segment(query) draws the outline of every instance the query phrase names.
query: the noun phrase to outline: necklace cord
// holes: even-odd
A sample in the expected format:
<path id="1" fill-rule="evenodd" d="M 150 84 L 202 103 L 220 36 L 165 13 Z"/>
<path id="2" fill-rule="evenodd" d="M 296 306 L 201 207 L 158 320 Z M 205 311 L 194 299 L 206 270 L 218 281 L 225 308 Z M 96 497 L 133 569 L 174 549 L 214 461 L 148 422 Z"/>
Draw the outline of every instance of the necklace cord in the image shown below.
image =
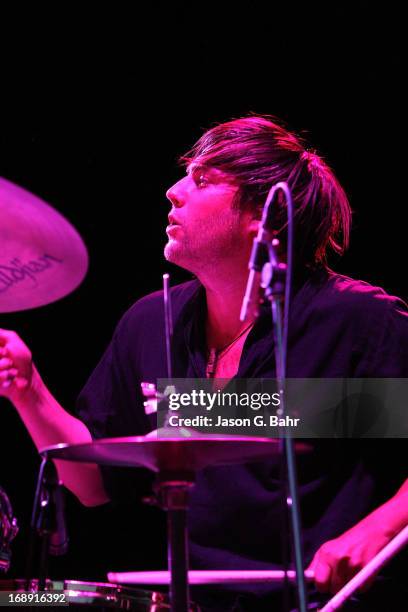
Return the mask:
<path id="1" fill-rule="evenodd" d="M 217 359 L 233 346 L 238 340 L 238 339 L 242 337 L 246 331 L 247 331 L 254 325 L 254 321 L 253 321 L 248 325 L 232 340 L 220 349 L 209 349 L 208 352 L 210 354 L 215 354 L 215 355 Z"/>

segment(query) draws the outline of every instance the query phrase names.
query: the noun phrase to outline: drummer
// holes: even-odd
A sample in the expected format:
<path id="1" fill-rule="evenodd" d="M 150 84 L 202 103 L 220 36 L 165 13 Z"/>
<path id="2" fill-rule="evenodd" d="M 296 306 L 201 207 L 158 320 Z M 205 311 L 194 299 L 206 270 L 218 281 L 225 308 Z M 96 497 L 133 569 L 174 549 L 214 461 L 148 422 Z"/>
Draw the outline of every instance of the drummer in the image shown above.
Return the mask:
<path id="1" fill-rule="evenodd" d="M 239 315 L 248 274 L 248 260 L 265 198 L 272 184 L 285 180 L 293 192 L 295 211 L 295 279 L 292 299 L 287 376 L 292 378 L 379 377 L 408 377 L 408 306 L 377 287 L 331 272 L 327 263 L 331 251 L 341 255 L 348 245 L 351 213 L 346 195 L 331 169 L 318 154 L 309 150 L 301 139 L 270 118 L 251 116 L 221 124 L 208 131 L 182 159 L 186 173 L 166 194 L 171 204 L 165 258 L 193 273 L 196 279 L 172 288 L 173 323 L 173 376 L 181 378 L 275 377 L 269 313 L 241 324 Z M 155 424 L 144 412 L 140 384 L 166 377 L 162 296 L 159 291 L 136 302 L 121 319 L 110 344 L 78 399 L 78 419 L 68 414 L 47 389 L 24 342 L 13 331 L 0 331 L 0 393 L 14 404 L 38 448 L 60 443 L 90 442 L 93 438 L 146 434 Z M 384 475 L 377 443 L 320 439 L 309 457 L 299 458 L 299 483 L 306 559 L 315 574 L 315 586 L 321 592 L 336 592 L 408 523 L 408 482 L 401 465 Z M 199 473 L 192 495 L 189 522 L 191 566 L 200 569 L 272 569 L 281 567 L 279 466 L 277 458 L 263 463 L 205 469 Z M 119 486 L 109 471 L 94 466 L 63 462 L 57 465 L 61 479 L 85 506 L 95 506 L 124 495 L 135 483 L 121 479 Z M 239 590 L 209 592 L 203 596 L 205 610 L 261 610 L 275 600 L 270 585 L 239 585 Z M 352 610 L 373 610 L 369 597 L 394 611 L 403 608 L 376 584 Z M 285 225 L 284 208 L 276 213 L 277 232 Z"/>

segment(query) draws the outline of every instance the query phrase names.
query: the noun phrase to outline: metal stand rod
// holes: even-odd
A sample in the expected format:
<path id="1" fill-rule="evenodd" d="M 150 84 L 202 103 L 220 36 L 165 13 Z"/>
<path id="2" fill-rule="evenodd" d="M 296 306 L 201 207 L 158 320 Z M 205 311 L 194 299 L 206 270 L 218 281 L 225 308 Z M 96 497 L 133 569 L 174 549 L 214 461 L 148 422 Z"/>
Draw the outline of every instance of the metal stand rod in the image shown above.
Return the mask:
<path id="1" fill-rule="evenodd" d="M 279 182 L 271 187 L 265 202 L 257 235 L 254 241 L 249 263 L 250 272 L 240 314 L 241 321 L 246 321 L 250 308 L 257 317 L 259 313 L 259 293 L 256 281 L 257 273 L 261 273 L 260 285 L 271 304 L 275 349 L 276 377 L 281 400 L 280 415 L 285 416 L 285 394 L 286 360 L 293 259 L 293 204 L 291 192 L 286 182 Z M 284 427 L 286 468 L 288 491 L 287 501 L 291 519 L 295 566 L 298 577 L 298 601 L 300 612 L 307 612 L 307 598 L 303 570 L 303 557 L 301 543 L 300 517 L 294 448 L 289 429 Z M 276 195 L 284 193 L 287 209 L 287 264 L 279 263 L 277 247 L 281 244 L 276 236 L 277 224 L 276 210 L 280 207 Z M 282 315 L 282 304 L 283 300 L 285 311 L 284 322 Z M 256 307 L 251 309 L 251 305 Z"/>
<path id="2" fill-rule="evenodd" d="M 287 470 L 285 449 L 284 444 L 284 440 L 280 439 L 279 443 L 280 461 L 280 473 L 279 477 L 280 487 L 280 497 L 281 531 L 280 535 L 281 541 L 281 547 L 283 574 L 284 576 L 281 603 L 282 612 L 290 612 L 290 606 L 291 592 L 289 580 L 290 544 L 290 539 L 287 534 L 290 533 L 290 528 L 287 503 L 288 493 L 286 479 Z"/>
<path id="3" fill-rule="evenodd" d="M 33 577 L 35 551 L 38 533 L 38 526 L 39 516 L 41 512 L 41 508 L 44 474 L 48 459 L 43 457 L 40 467 L 36 487 L 30 524 L 30 529 L 29 542 L 27 554 L 26 571 L 26 591 L 30 590 Z M 46 559 L 43 558 L 48 552 L 42 548 L 41 553 L 41 562 L 40 573 L 42 573 L 41 569 L 46 563 Z"/>
<path id="4" fill-rule="evenodd" d="M 173 333 L 172 310 L 171 302 L 170 285 L 170 278 L 169 274 L 163 274 L 163 290 L 164 304 L 165 326 L 166 357 L 167 373 L 167 378 L 171 379 L 172 377 L 171 345 L 171 342 Z"/>
<path id="5" fill-rule="evenodd" d="M 48 569 L 49 553 L 49 534 L 44 534 L 41 539 L 39 567 L 38 586 L 38 591 L 46 591 L 46 585 Z"/>
<path id="6" fill-rule="evenodd" d="M 289 498 L 288 503 L 292 529 L 293 544 L 297 582 L 298 603 L 300 612 L 307 612 L 307 594 L 304 576 L 304 567 L 303 554 L 301 540 L 301 530 L 300 511 L 297 488 L 297 479 L 295 455 L 293 441 L 289 429 L 285 427 L 284 436 L 284 446 L 286 458 L 286 463 L 288 487 Z M 269 297 L 271 301 L 273 325 L 274 330 L 275 344 L 276 377 L 281 400 L 280 409 L 280 414 L 285 417 L 286 409 L 285 383 L 286 371 L 285 348 L 283 344 L 282 308 L 281 307 L 282 297 L 272 293 Z"/>
<path id="7" fill-rule="evenodd" d="M 26 560 L 25 583 L 25 590 L 30 592 L 33 577 L 34 563 L 35 548 L 36 540 L 37 536 L 35 527 L 31 522 L 30 529 Z"/>
<path id="8" fill-rule="evenodd" d="M 187 526 L 186 525 L 186 510 L 168 510 L 167 520 L 168 530 L 168 565 L 171 577 L 170 592 L 171 612 L 187 612 L 189 599 L 188 572 Z"/>
<path id="9" fill-rule="evenodd" d="M 292 526 L 293 544 L 294 550 L 295 566 L 297 578 L 297 588 L 300 612 L 307 612 L 307 595 L 304 574 L 304 566 L 303 553 L 301 541 L 301 530 L 300 511 L 297 488 L 297 481 L 295 457 L 293 441 L 291 437 L 285 437 L 285 447 L 287 463 L 288 486 L 290 498 L 289 509 Z"/>
<path id="10" fill-rule="evenodd" d="M 170 286 L 170 275 L 167 273 L 163 275 L 163 289 L 164 309 L 165 331 L 166 364 L 167 370 L 167 377 L 170 381 L 172 378 L 172 364 L 171 347 L 173 332 L 173 325 L 172 310 Z M 169 421 L 171 414 L 168 404 L 167 405 L 167 410 L 164 421 L 163 427 L 169 427 Z"/>
<path id="11" fill-rule="evenodd" d="M 33 575 L 35 550 L 38 539 L 40 544 L 39 550 L 38 585 L 38 590 L 45 590 L 50 554 L 56 555 L 65 554 L 67 546 L 66 530 L 62 533 L 66 537 L 62 542 L 59 530 L 61 517 L 58 513 L 58 506 L 62 509 L 61 485 L 59 481 L 57 471 L 53 461 L 45 455 L 42 460 L 39 471 L 30 525 L 30 534 L 27 554 L 26 577 L 26 590 L 31 590 Z"/>
<path id="12" fill-rule="evenodd" d="M 188 612 L 189 602 L 188 563 L 188 548 L 187 515 L 189 489 L 193 486 L 194 478 L 192 474 L 159 473 L 158 479 L 155 486 L 155 493 L 159 504 L 167 513 L 168 547 L 168 567 L 170 574 L 170 606 L 171 612 Z"/>

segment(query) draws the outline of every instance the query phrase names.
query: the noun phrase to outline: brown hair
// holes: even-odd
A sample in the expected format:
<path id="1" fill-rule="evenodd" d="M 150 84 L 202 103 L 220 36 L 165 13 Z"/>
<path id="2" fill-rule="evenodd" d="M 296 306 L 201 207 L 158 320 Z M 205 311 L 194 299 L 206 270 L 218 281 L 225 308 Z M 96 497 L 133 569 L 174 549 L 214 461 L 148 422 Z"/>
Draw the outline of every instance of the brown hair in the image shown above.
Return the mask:
<path id="1" fill-rule="evenodd" d="M 239 188 L 233 205 L 242 210 L 261 211 L 267 195 L 272 185 L 280 181 L 287 182 L 293 197 L 295 220 L 295 249 L 297 262 L 306 265 L 326 264 L 328 251 L 333 251 L 342 255 L 348 245 L 351 220 L 351 209 L 346 194 L 330 168 L 320 156 L 306 148 L 305 141 L 278 123 L 275 118 L 260 116 L 250 116 L 220 124 L 205 132 L 192 149 L 179 159 L 185 166 L 193 162 L 203 166 L 213 166 L 231 175 Z M 279 232 L 285 227 L 286 219 L 284 207 L 280 206 L 275 216 Z"/>

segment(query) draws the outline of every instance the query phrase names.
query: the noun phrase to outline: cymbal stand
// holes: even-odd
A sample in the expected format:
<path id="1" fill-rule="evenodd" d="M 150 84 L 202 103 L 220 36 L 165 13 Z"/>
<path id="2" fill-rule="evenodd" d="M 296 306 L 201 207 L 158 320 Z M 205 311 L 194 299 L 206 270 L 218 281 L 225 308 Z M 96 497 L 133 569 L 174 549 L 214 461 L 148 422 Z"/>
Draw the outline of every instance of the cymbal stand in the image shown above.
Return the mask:
<path id="1" fill-rule="evenodd" d="M 170 603 L 172 612 L 188 612 L 189 598 L 188 569 L 188 546 L 187 515 L 189 491 L 194 484 L 194 474 L 189 472 L 180 474 L 176 473 L 160 472 L 157 478 L 155 487 L 156 495 L 159 504 L 167 513 L 168 553 L 168 566 L 171 578 L 170 589 Z M 167 378 L 172 379 L 171 343 L 173 332 L 172 312 L 169 274 L 163 274 L 163 287 L 165 322 L 166 359 L 167 363 Z M 164 427 L 168 426 L 168 419 L 171 413 L 168 409 Z"/>
<path id="2" fill-rule="evenodd" d="M 188 612 L 189 607 L 188 560 L 188 546 L 187 513 L 190 489 L 194 486 L 194 474 L 190 472 L 177 473 L 161 471 L 157 477 L 154 490 L 158 505 L 167 512 L 168 556 L 168 566 L 170 574 L 170 598 L 171 612 Z"/>
<path id="3" fill-rule="evenodd" d="M 58 510 L 57 506 L 62 500 L 61 496 L 63 492 L 61 487 L 56 468 L 53 461 L 44 455 L 41 463 L 37 483 L 30 525 L 30 536 L 27 556 L 26 573 L 26 590 L 31 590 L 32 586 L 34 563 L 34 555 L 37 537 L 40 537 L 40 555 L 38 577 L 38 590 L 41 591 L 45 590 L 47 577 L 49 556 L 51 554 L 56 555 L 65 554 L 67 542 L 61 547 L 54 550 L 53 545 L 53 537 L 58 531 Z"/>

